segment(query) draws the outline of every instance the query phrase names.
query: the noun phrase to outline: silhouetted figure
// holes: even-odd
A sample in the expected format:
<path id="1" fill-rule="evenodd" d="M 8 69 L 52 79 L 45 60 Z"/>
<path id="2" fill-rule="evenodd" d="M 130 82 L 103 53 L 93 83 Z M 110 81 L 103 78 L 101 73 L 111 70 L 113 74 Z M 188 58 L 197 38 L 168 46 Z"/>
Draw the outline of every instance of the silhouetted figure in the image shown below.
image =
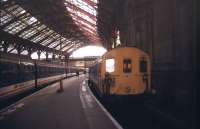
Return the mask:
<path id="1" fill-rule="evenodd" d="M 110 93 L 110 88 L 112 81 L 111 75 L 107 72 L 105 74 L 104 87 L 104 93 L 107 95 L 111 94 Z"/>
<path id="2" fill-rule="evenodd" d="M 77 69 L 76 74 L 79 78 L 79 71 Z"/>

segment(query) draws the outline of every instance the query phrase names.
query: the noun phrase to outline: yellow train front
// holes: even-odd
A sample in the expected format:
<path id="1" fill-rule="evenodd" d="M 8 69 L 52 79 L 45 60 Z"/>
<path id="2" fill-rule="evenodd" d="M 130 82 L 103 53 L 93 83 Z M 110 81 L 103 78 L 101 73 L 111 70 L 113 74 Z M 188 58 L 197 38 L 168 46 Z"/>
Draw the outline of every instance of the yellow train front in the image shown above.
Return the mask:
<path id="1" fill-rule="evenodd" d="M 100 95 L 107 96 L 113 96 L 111 95 L 120 96 L 129 96 L 140 95 L 151 91 L 151 74 L 150 59 L 147 53 L 137 48 L 131 47 L 124 47 L 122 48 L 115 48 L 110 51 L 106 52 L 102 57 L 102 58 L 97 61 L 89 70 L 89 82 L 97 91 Z"/>

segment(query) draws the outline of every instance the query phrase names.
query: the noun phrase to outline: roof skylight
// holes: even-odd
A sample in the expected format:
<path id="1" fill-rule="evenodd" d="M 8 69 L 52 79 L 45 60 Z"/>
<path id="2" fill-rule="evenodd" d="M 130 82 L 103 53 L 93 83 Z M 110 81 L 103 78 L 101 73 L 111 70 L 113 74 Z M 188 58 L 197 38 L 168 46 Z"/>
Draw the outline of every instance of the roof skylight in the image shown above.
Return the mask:
<path id="1" fill-rule="evenodd" d="M 96 23 L 97 19 L 96 17 L 97 13 L 97 0 L 65 0 L 65 4 L 66 8 L 70 13 L 71 16 L 74 21 L 74 23 L 78 25 L 80 29 L 87 37 L 95 42 L 98 38 L 99 37 L 97 31 Z"/>
<path id="2" fill-rule="evenodd" d="M 62 35 L 55 31 L 49 28 L 49 27 L 42 23 L 27 11 L 21 7 L 21 6 L 14 2 L 10 3 L 7 3 L 5 7 L 0 9 L 1 16 L 0 23 L 2 30 L 8 33 L 27 40 L 33 43 L 42 45 L 51 48 L 62 51 L 70 49 L 71 50 L 75 49 L 82 44 L 82 41 L 80 41 L 76 39 L 72 36 L 72 38 L 63 37 Z M 94 27 L 96 22 L 91 18 L 87 15 L 84 14 L 90 13 L 89 14 L 93 15 L 93 14 L 97 15 L 93 12 L 92 11 L 92 7 L 88 7 L 90 8 L 86 10 L 88 12 L 87 13 L 82 13 L 81 11 L 78 13 L 72 9 L 70 10 L 75 12 L 71 15 L 75 15 L 72 17 L 77 20 L 82 19 L 81 21 L 72 23 L 84 25 L 85 28 L 89 29 L 89 31 L 95 31 Z M 75 2 L 82 11 L 84 7 L 79 7 L 83 4 L 85 6 L 90 6 L 85 3 L 87 2 L 83 3 L 79 0 Z M 10 45 L 7 52 L 16 53 L 16 48 Z M 4 50 L 3 49 L 1 45 L 0 46 L 0 51 Z M 21 54 L 27 54 L 24 50 Z M 76 45 L 73 45 L 74 41 L 75 41 Z"/>

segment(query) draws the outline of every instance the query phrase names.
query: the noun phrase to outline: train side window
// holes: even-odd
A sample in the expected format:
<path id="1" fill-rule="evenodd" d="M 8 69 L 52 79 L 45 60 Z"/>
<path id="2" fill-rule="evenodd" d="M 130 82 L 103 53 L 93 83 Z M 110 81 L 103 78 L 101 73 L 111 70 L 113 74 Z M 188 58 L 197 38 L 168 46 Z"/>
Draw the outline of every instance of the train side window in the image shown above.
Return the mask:
<path id="1" fill-rule="evenodd" d="M 140 72 L 143 73 L 147 72 L 147 61 L 145 60 L 140 60 Z"/>
<path id="2" fill-rule="evenodd" d="M 106 62 L 106 72 L 109 72 L 110 73 L 115 71 L 115 60 L 113 59 L 107 59 Z"/>
<path id="3" fill-rule="evenodd" d="M 123 62 L 123 72 L 126 73 L 131 73 L 132 71 L 132 60 L 130 59 L 124 59 Z"/>

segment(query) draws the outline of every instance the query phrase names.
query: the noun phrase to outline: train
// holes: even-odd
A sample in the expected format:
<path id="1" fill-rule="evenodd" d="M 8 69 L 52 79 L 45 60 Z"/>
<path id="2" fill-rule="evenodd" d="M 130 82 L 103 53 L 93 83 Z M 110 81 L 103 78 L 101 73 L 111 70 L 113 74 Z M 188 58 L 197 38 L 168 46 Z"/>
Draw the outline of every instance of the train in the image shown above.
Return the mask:
<path id="1" fill-rule="evenodd" d="M 137 48 L 133 47 L 119 47 L 111 50 L 107 52 L 92 65 L 89 69 L 89 78 L 88 80 L 89 86 L 93 87 L 99 96 L 105 96 L 109 97 L 113 96 L 114 97 L 118 96 L 122 97 L 129 96 L 137 96 L 146 94 L 151 93 L 152 88 L 151 87 L 151 67 L 150 56 L 145 52 Z"/>
<path id="2" fill-rule="evenodd" d="M 28 59 L 22 59 L 10 58 L 12 59 L 6 58 L 0 58 L 0 100 L 3 100 L 14 96 L 34 88 L 40 88 L 45 84 L 51 83 L 67 77 L 76 76 L 77 71 L 82 72 L 83 72 L 83 70 L 75 67 L 65 67 L 65 65 L 64 64 L 48 62 L 47 61 L 43 61 Z"/>

